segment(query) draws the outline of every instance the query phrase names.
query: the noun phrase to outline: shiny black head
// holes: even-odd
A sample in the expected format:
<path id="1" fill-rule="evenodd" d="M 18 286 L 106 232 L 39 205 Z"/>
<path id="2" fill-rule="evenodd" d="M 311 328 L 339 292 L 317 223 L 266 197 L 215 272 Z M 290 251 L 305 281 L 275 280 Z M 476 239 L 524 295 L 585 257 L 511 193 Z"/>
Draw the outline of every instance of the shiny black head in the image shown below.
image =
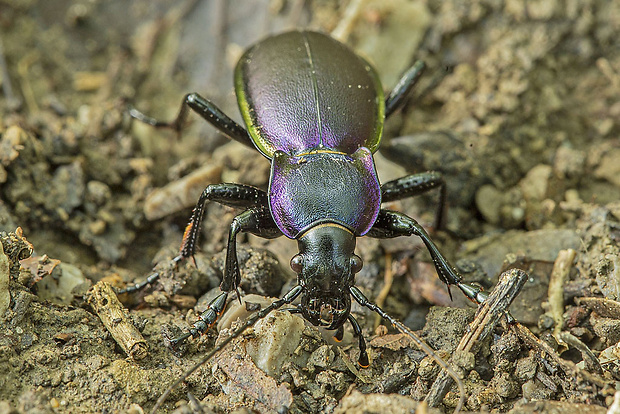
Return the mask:
<path id="1" fill-rule="evenodd" d="M 314 325 L 323 326 L 329 329 L 335 329 L 343 325 L 349 316 L 351 304 L 351 295 L 349 289 L 354 282 L 354 276 L 362 267 L 362 260 L 354 254 L 356 242 L 355 236 L 350 230 L 336 223 L 322 223 L 304 232 L 298 239 L 300 253 L 292 258 L 291 267 L 298 275 L 298 280 L 304 291 L 301 300 L 303 316 Z"/>

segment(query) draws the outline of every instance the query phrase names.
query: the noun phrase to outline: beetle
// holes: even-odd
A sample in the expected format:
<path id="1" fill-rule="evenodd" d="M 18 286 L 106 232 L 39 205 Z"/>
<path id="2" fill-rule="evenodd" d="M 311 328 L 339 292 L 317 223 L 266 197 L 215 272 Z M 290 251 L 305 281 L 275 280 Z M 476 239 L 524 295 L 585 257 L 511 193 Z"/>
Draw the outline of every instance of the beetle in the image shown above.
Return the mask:
<path id="1" fill-rule="evenodd" d="M 363 236 L 386 238 L 415 235 L 421 238 L 429 251 L 440 278 L 448 286 L 455 285 L 471 300 L 480 304 L 484 297 L 479 288 L 463 283 L 461 277 L 418 222 L 402 213 L 381 208 L 382 203 L 414 196 L 435 188 L 439 189 L 440 197 L 436 223 L 440 223 L 446 187 L 440 173 L 427 171 L 380 184 L 372 157 L 379 147 L 385 120 L 401 107 L 423 71 L 425 65 L 419 60 L 405 73 L 391 92 L 385 96 L 378 75 L 369 63 L 346 46 L 327 35 L 302 29 L 268 37 L 247 49 L 235 67 L 234 82 L 238 105 L 246 127 L 239 125 L 211 102 L 196 93 L 186 94 L 176 119 L 171 122 L 161 122 L 134 109 L 129 110 L 132 117 L 156 127 L 167 127 L 180 131 L 190 108 L 227 136 L 256 150 L 271 162 L 268 191 L 241 184 L 210 184 L 200 196 L 185 231 L 179 255 L 172 260 L 177 263 L 194 255 L 206 201 L 212 201 L 245 210 L 234 218 L 230 227 L 221 291 L 186 334 L 173 340 L 173 345 L 191 336 L 196 337 L 213 325 L 224 309 L 230 292 L 237 290 L 240 280 L 236 249 L 236 236 L 241 232 L 249 232 L 264 238 L 284 236 L 297 241 L 300 252 L 291 259 L 290 266 L 297 274 L 297 284 L 281 298 L 250 317 L 247 322 L 230 336 L 230 340 L 273 310 L 301 298 L 300 304 L 289 311 L 301 314 L 311 324 L 336 331 L 335 339 L 342 339 L 344 325 L 348 320 L 359 339 L 359 365 L 366 368 L 369 364 L 365 342 L 359 324 L 351 313 L 351 299 L 372 310 L 410 336 L 412 332 L 365 297 L 355 285 L 355 275 L 362 267 L 362 259 L 355 254 L 356 238 Z M 125 290 L 131 292 L 152 283 L 160 276 L 154 272 L 143 282 Z M 226 341 L 208 355 L 226 346 Z"/>

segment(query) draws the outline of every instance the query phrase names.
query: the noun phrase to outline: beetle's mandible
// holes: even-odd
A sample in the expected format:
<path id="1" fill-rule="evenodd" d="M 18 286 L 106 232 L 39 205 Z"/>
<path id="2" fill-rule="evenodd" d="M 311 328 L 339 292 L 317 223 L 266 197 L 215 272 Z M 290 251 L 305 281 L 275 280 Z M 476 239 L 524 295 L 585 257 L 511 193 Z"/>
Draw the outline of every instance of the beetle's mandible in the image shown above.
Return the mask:
<path id="1" fill-rule="evenodd" d="M 417 221 L 401 213 L 380 208 L 382 203 L 414 196 L 435 188 L 441 189 L 436 223 L 440 223 L 445 189 L 441 174 L 434 172 L 415 174 L 380 184 L 375 169 L 373 156 L 380 144 L 384 120 L 400 108 L 423 71 L 424 65 L 419 60 L 405 73 L 392 92 L 385 96 L 379 78 L 371 65 L 343 44 L 324 34 L 308 31 L 292 31 L 264 39 L 247 50 L 238 62 L 235 72 L 235 89 L 245 128 L 235 122 L 208 100 L 195 93 L 186 95 L 177 119 L 169 123 L 160 122 L 132 108 L 131 116 L 156 127 L 169 127 L 180 130 L 190 108 L 229 137 L 257 150 L 272 162 L 268 191 L 241 184 L 220 184 L 208 186 L 198 200 L 184 235 L 180 253 L 173 261 L 177 262 L 194 255 L 206 201 L 215 201 L 225 205 L 245 209 L 231 223 L 221 293 L 186 334 L 174 341 L 198 336 L 212 326 L 225 307 L 228 295 L 241 283 L 236 251 L 236 237 L 241 232 L 249 232 L 265 238 L 274 238 L 282 235 L 298 241 L 299 253 L 291 259 L 291 267 L 298 274 L 297 285 L 273 304 L 252 315 L 245 324 L 231 335 L 230 340 L 270 312 L 301 297 L 301 303 L 290 310 L 301 315 L 312 324 L 335 330 L 335 338 L 341 339 L 345 322 L 349 321 L 359 339 L 359 364 L 364 367 L 369 365 L 365 342 L 359 325 L 350 312 L 352 298 L 360 304 L 376 312 L 410 337 L 412 332 L 365 297 L 355 285 L 355 275 L 362 267 L 362 261 L 354 252 L 357 237 L 387 238 L 417 235 L 429 250 L 441 281 L 460 288 L 468 298 L 479 303 L 484 298 L 478 289 L 462 282 L 460 276 L 438 249 L 425 230 Z M 153 273 L 143 282 L 125 290 L 131 292 L 156 281 L 160 273 Z M 227 340 L 208 355 L 206 359 L 227 344 Z"/>

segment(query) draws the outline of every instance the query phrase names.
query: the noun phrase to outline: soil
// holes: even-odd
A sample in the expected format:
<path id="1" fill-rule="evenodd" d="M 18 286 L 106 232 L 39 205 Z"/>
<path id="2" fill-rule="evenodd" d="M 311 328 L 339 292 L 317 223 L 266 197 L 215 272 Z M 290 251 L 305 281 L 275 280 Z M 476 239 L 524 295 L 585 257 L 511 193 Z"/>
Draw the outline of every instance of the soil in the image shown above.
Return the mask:
<path id="1" fill-rule="evenodd" d="M 0 0 L 0 238 L 0 413 L 142 412 L 151 410 L 162 393 L 239 324 L 235 316 L 249 313 L 232 302 L 217 328 L 172 350 L 168 339 L 186 331 L 219 290 L 229 225 L 237 209 L 208 204 L 196 260 L 173 264 L 192 208 L 206 184 L 237 181 L 266 189 L 270 163 L 255 152 L 229 140 L 193 114 L 181 134 L 136 122 L 128 116 L 131 106 L 165 121 L 175 118 L 185 93 L 198 91 L 239 122 L 231 74 L 244 48 L 270 34 L 302 26 L 334 34 L 375 65 L 387 91 L 417 58 L 426 61 L 427 69 L 408 104 L 387 121 L 376 164 L 382 182 L 424 170 L 441 171 L 447 184 L 447 219 L 443 228 L 431 228 L 438 203 L 436 192 L 388 205 L 422 222 L 465 280 L 491 291 L 503 272 L 518 267 L 530 276 L 509 310 L 516 323 L 502 319 L 489 336 L 465 352 L 458 347 L 477 311 L 454 287 L 451 295 L 437 277 L 429 255 L 418 239 L 358 239 L 357 251 L 365 263 L 355 283 L 367 297 L 414 330 L 463 377 L 467 411 L 502 412 L 620 412 L 620 400 L 612 407 L 620 375 L 620 55 L 617 38 L 620 27 L 620 3 L 606 0 L 530 1 L 326 1 L 110 0 L 106 1 Z M 358 341 L 348 323 L 341 344 L 294 313 L 274 311 L 201 366 L 168 396 L 159 412 L 412 412 L 429 393 L 442 369 L 408 338 L 356 303 L 352 309 L 367 342 L 371 363 L 367 370 L 357 367 Z M 245 302 L 264 306 L 295 285 L 288 263 L 298 247 L 285 237 L 269 241 L 245 234 L 238 241 Z M 93 285 L 123 287 L 144 279 L 156 264 L 161 280 L 136 293 L 95 299 Z M 450 412 L 456 407 L 460 393 L 454 385 L 440 404 L 427 412 Z M 112 320 L 100 310 L 116 308 Z"/>

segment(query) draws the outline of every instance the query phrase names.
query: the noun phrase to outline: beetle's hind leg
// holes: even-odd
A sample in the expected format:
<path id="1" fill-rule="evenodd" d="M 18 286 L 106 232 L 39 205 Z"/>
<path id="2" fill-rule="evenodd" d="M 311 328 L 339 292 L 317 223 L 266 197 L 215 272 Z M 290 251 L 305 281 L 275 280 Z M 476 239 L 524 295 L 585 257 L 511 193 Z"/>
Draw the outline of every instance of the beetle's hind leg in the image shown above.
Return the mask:
<path id="1" fill-rule="evenodd" d="M 177 132 L 181 130 L 187 117 L 188 109 L 191 109 L 220 131 L 229 137 L 251 148 L 255 148 L 252 140 L 247 130 L 233 120 L 218 107 L 210 101 L 197 93 L 190 93 L 185 96 L 178 114 L 176 118 L 171 122 L 160 121 L 146 115 L 134 108 L 129 109 L 130 116 L 142 122 L 158 128 L 170 128 Z"/>
<path id="2" fill-rule="evenodd" d="M 433 225 L 435 229 L 442 228 L 444 224 L 446 189 L 445 182 L 440 172 L 429 171 L 422 173 L 414 174 L 387 182 L 381 185 L 381 192 L 382 202 L 388 202 L 416 196 L 424 193 L 439 187 L 439 195 L 438 204 Z"/>

